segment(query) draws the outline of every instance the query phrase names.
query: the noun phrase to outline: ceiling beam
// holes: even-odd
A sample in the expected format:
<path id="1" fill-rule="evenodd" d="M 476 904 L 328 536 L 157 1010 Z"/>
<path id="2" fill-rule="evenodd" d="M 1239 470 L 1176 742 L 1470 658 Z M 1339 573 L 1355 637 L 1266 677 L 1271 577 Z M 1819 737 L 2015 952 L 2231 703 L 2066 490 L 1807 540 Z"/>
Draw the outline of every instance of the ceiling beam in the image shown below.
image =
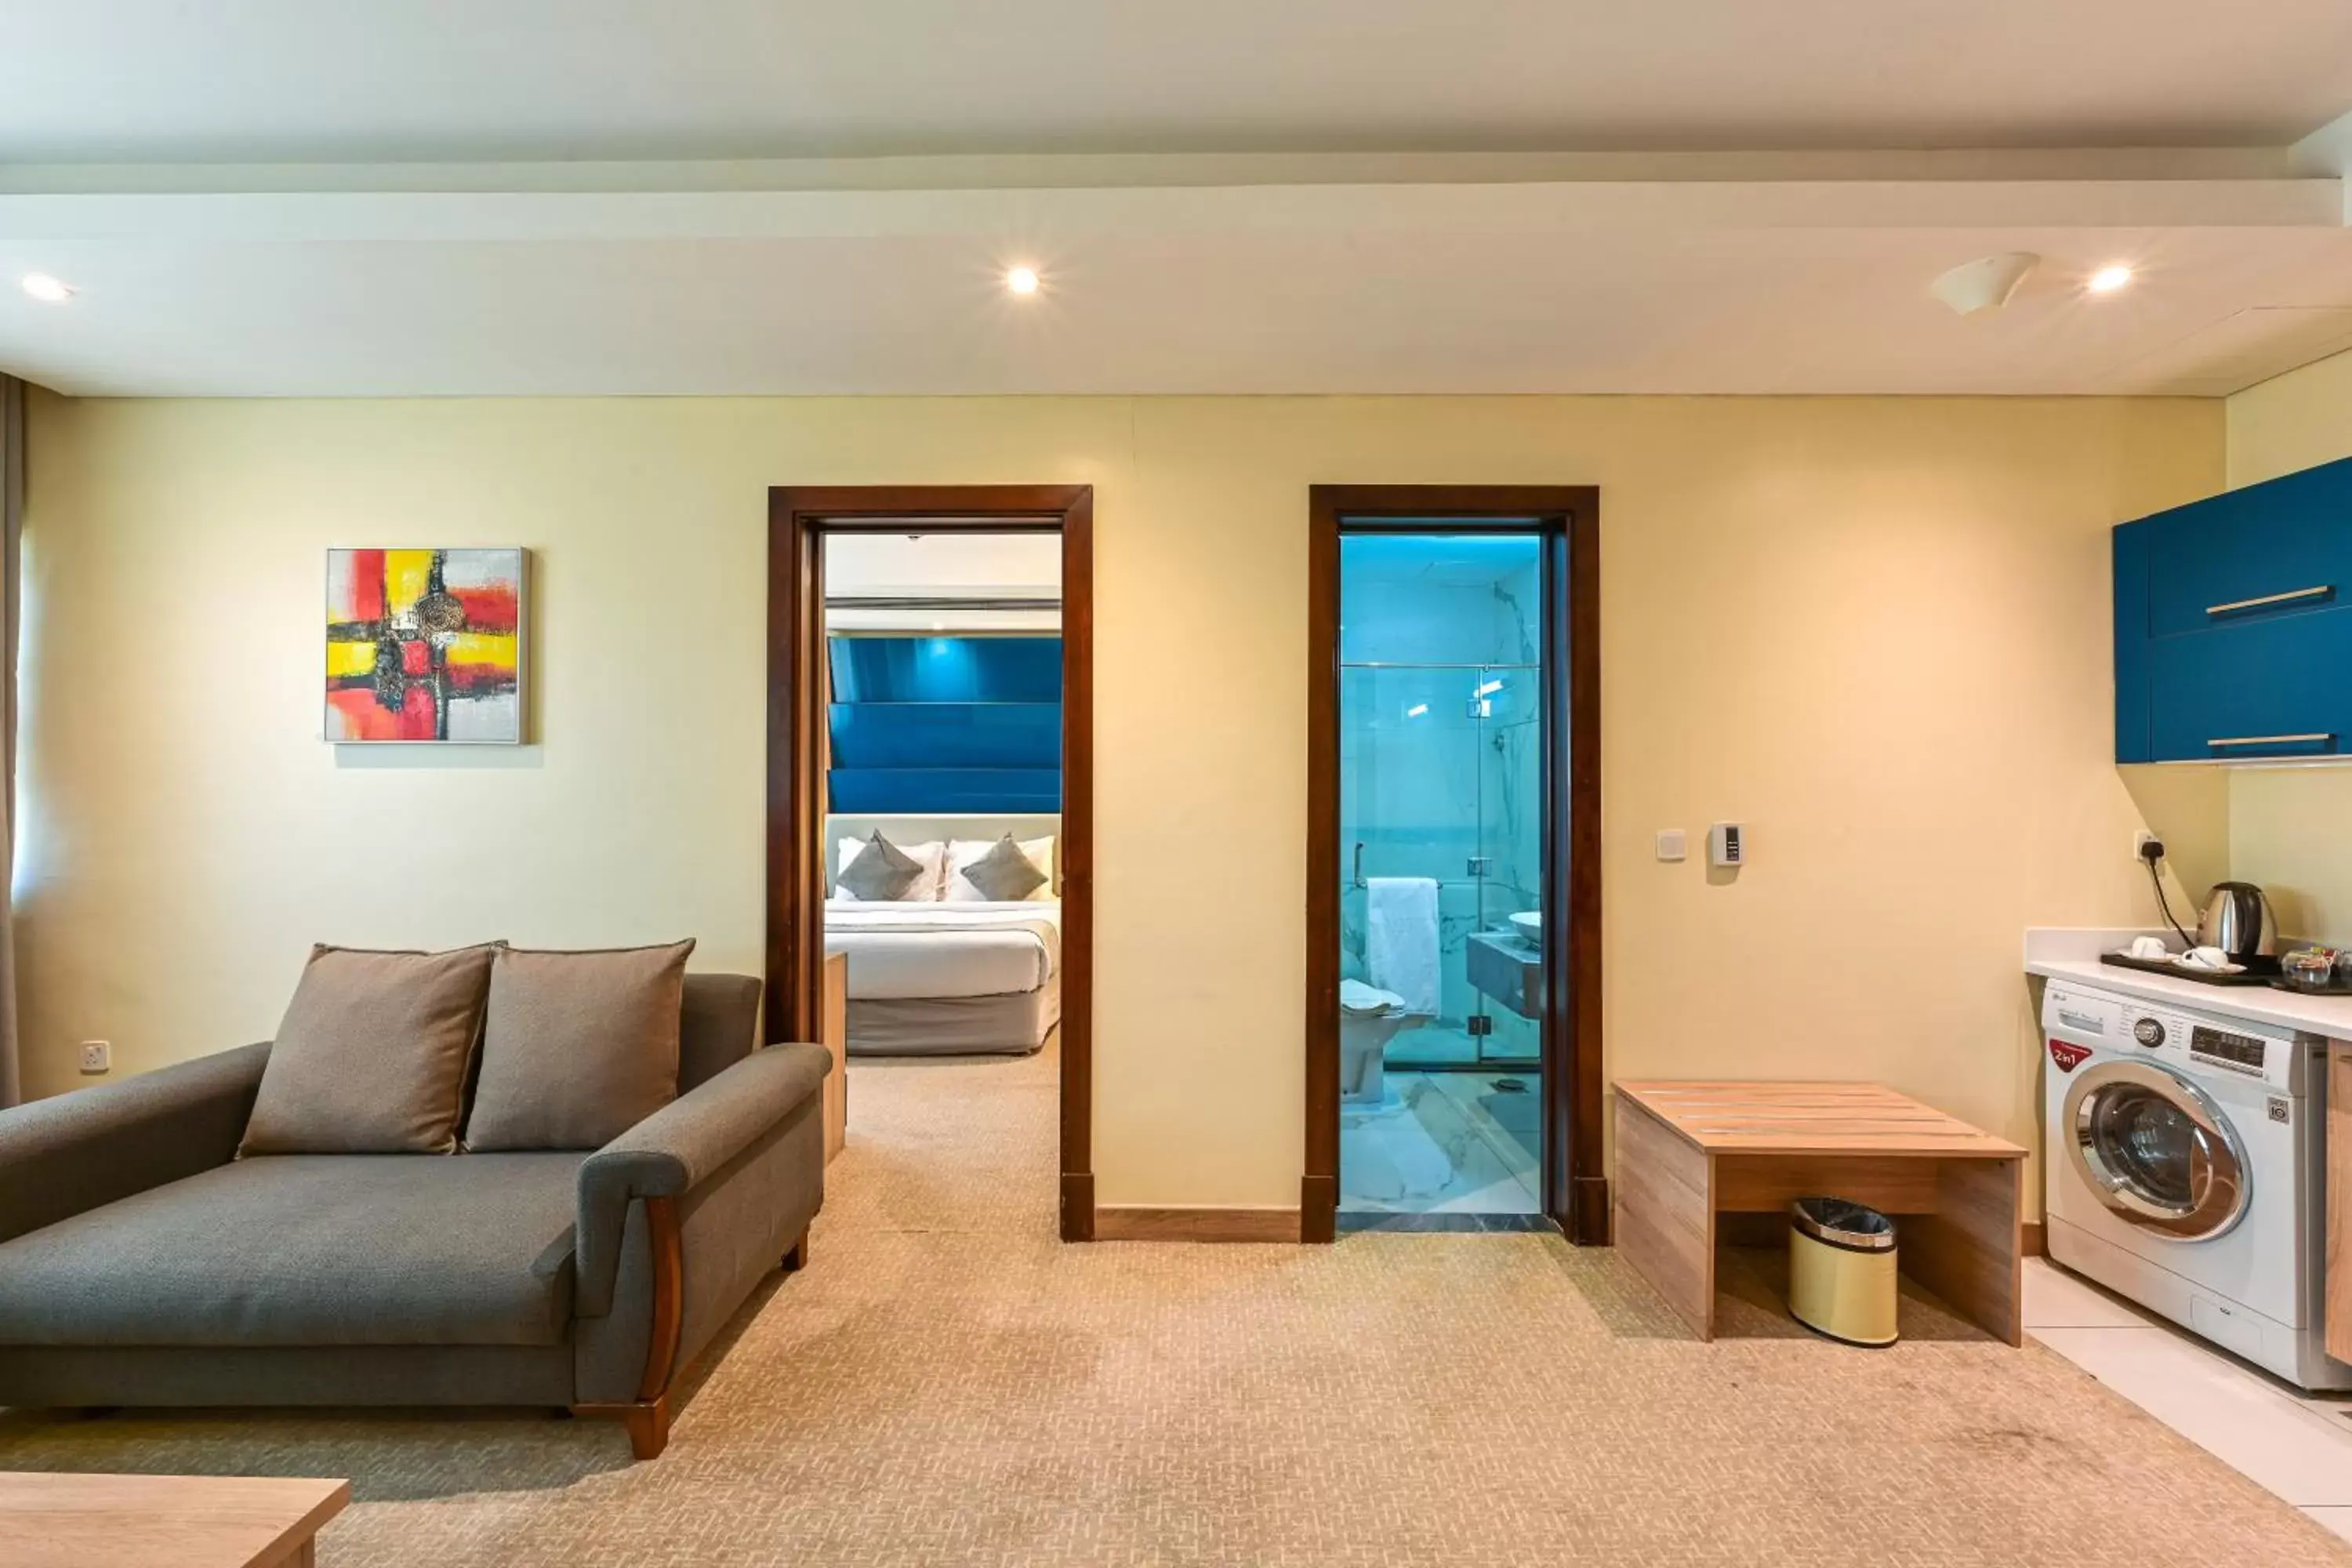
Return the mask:
<path id="1" fill-rule="evenodd" d="M 1285 233 L 1345 227 L 1385 233 L 1616 234 L 1683 229 L 1964 229 L 2337 228 L 2347 223 L 2343 180 L 2334 177 L 2217 180 L 1782 181 L 1609 181 L 1543 184 L 815 191 L 594 192 L 261 192 L 0 195 L 0 228 L 16 243 L 134 238 L 152 243 L 464 243 L 896 238 L 997 233 L 1109 234 Z"/>

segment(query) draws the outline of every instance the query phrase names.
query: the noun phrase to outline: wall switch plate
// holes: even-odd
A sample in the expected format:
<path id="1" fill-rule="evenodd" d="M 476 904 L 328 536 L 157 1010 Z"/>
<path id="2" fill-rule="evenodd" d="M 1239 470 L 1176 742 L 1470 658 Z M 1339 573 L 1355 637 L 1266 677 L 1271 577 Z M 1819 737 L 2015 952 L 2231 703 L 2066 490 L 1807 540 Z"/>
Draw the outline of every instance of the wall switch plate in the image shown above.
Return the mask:
<path id="1" fill-rule="evenodd" d="M 1686 858 L 1686 835 L 1682 829 L 1658 830 L 1655 836 L 1655 858 L 1662 862 L 1681 862 Z"/>
<path id="2" fill-rule="evenodd" d="M 81 1041 L 79 1049 L 79 1071 L 85 1074 L 102 1074 L 110 1070 L 110 1043 L 103 1040 Z"/>
<path id="3" fill-rule="evenodd" d="M 1736 823 L 1716 823 L 1709 828 L 1709 856 L 1711 865 L 1719 868 L 1737 868 L 1744 863 L 1744 833 L 1742 825 Z"/>

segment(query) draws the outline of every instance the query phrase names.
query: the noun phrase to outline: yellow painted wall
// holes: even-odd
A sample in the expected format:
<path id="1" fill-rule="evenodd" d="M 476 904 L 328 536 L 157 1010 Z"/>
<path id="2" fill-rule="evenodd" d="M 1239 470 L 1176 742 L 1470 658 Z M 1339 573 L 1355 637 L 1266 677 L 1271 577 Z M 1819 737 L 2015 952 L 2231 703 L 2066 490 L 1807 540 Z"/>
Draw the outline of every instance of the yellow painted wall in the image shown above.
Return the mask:
<path id="1" fill-rule="evenodd" d="M 2230 858 L 2233 876 L 2262 884 L 2271 894 L 2283 931 L 2326 941 L 2352 943 L 2352 763 L 2311 768 L 2233 770 L 2230 782 Z M 2231 487 L 2250 484 L 2352 455 L 2352 353 L 2343 353 L 2272 380 L 2229 398 L 2226 411 L 2229 479 Z M 2323 671 L 2315 679 L 2342 679 L 2341 671 Z"/>
<path id="2" fill-rule="evenodd" d="M 1098 1194 L 1103 1203 L 1290 1205 L 1301 1167 L 1306 491 L 1313 481 L 1594 482 L 1603 492 L 1607 1005 L 1612 1073 L 1878 1077 L 2021 1138 L 2033 1128 L 2036 1048 L 2018 952 L 2023 926 L 2153 920 L 2128 844 L 2142 816 L 2111 762 L 2107 528 L 2219 488 L 2223 460 L 2220 406 L 2173 401 L 1525 398 L 69 402 L 43 396 L 33 409 L 19 936 L 27 1082 L 38 1093 L 73 1086 L 72 1043 L 105 1036 L 129 1072 L 268 1034 L 310 942 L 606 944 L 698 935 L 700 966 L 754 969 L 761 954 L 764 489 L 773 483 L 1091 481 L 1098 517 Z M 318 740 L 321 551 L 336 542 L 521 543 L 536 551 L 533 745 L 519 751 L 336 751 Z M 1745 820 L 1752 860 L 1732 883 L 1650 857 L 1654 828 Z"/>
<path id="3" fill-rule="evenodd" d="M 2233 395 L 2226 400 L 2227 471 L 2231 488 L 2252 484 L 2352 455 L 2352 353 L 2347 352 L 2274 378 Z"/>

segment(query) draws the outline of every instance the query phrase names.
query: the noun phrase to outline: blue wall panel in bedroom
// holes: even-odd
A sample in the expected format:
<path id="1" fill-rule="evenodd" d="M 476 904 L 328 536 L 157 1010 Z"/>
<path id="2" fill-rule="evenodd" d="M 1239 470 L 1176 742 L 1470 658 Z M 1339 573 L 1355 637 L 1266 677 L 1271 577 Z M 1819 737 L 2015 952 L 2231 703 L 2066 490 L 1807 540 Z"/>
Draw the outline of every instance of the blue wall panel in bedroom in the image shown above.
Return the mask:
<path id="1" fill-rule="evenodd" d="M 1029 703 L 834 703 L 831 708 L 832 763 L 836 769 L 957 769 L 1059 768 L 1062 709 L 1058 701 Z"/>
<path id="2" fill-rule="evenodd" d="M 992 637 L 936 636 L 837 637 L 831 640 L 833 698 L 838 703 L 933 703 L 1058 702 L 1061 698 L 1061 644 L 1059 637 Z"/>
<path id="3" fill-rule="evenodd" d="M 862 812 L 1049 812 L 1060 810 L 1061 647 L 1058 637 L 833 637 L 829 648 L 834 700 L 829 708 L 831 810 Z"/>
<path id="4" fill-rule="evenodd" d="M 924 770 L 835 769 L 829 773 L 833 811 L 868 814 L 910 814 L 938 812 L 1001 814 L 1059 812 L 1061 805 L 1059 770 Z"/>

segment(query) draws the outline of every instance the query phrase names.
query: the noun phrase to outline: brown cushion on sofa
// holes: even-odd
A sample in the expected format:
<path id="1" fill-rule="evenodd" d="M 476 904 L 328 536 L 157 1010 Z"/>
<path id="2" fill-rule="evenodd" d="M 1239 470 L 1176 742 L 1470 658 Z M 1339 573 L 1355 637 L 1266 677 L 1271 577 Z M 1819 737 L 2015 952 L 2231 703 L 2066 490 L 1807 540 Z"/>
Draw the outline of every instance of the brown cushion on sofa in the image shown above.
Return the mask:
<path id="1" fill-rule="evenodd" d="M 677 1098 L 684 968 L 695 943 L 689 940 L 668 946 L 578 952 L 500 949 L 491 969 L 480 1071 L 464 1135 L 468 1151 L 598 1149 Z"/>
<path id="2" fill-rule="evenodd" d="M 314 947 L 270 1049 L 238 1154 L 448 1152 L 456 1149 L 467 1075 L 481 1025 L 494 947 L 487 945 L 438 953 Z"/>

